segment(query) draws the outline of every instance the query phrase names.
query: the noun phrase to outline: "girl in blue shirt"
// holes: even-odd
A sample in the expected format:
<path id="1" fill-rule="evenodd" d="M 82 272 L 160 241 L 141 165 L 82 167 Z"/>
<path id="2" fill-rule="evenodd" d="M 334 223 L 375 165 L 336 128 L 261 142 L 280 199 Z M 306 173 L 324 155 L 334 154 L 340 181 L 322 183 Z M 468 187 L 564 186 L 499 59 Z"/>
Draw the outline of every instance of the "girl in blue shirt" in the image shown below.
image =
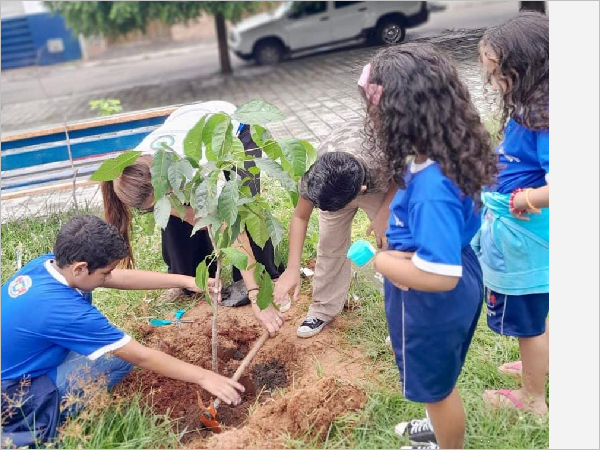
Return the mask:
<path id="1" fill-rule="evenodd" d="M 483 294 L 482 275 L 477 258 L 469 244 L 480 225 L 480 216 L 474 198 L 479 198 L 480 186 L 491 184 L 497 172 L 497 165 L 490 139 L 470 98 L 467 88 L 446 55 L 429 44 L 406 44 L 380 50 L 365 68 L 359 82 L 367 104 L 367 132 L 373 144 L 390 163 L 394 179 L 401 186 L 390 206 L 390 220 L 387 234 L 390 250 L 378 254 L 375 259 L 375 269 L 385 276 L 385 308 L 391 340 L 400 374 L 404 396 L 409 400 L 425 403 L 434 431 L 427 445 L 461 449 L 464 443 L 465 413 L 456 384 L 481 311 Z M 413 430 L 409 429 L 409 438 L 415 443 Z"/>
<path id="2" fill-rule="evenodd" d="M 480 41 L 480 58 L 490 85 L 499 95 L 502 117 L 503 140 L 497 149 L 500 159 L 500 172 L 497 183 L 481 196 L 484 204 L 481 230 L 472 243 L 480 259 L 485 285 L 489 327 L 497 333 L 518 338 L 522 361 L 505 364 L 499 368 L 503 372 L 522 376 L 522 388 L 518 390 L 490 390 L 485 392 L 484 399 L 493 406 L 523 409 L 542 415 L 547 413 L 546 394 L 546 376 L 548 372 L 549 348 L 547 320 L 549 309 L 549 38 L 549 22 L 547 16 L 534 12 L 523 12 L 504 24 L 488 29 Z"/>

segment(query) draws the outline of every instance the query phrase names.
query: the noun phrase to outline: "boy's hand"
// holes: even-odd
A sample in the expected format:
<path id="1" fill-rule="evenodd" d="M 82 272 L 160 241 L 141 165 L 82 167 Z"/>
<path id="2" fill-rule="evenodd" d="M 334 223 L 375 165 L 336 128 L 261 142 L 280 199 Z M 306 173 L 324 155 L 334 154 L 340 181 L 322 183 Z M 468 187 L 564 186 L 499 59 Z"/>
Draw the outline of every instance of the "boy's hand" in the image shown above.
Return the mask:
<path id="1" fill-rule="evenodd" d="M 204 389 L 208 391 L 212 394 L 220 398 L 225 404 L 237 406 L 241 403 L 241 395 L 237 392 L 244 392 L 245 390 L 241 384 L 230 379 L 208 370 L 205 370 L 203 375 L 198 384 Z"/>
<path id="2" fill-rule="evenodd" d="M 209 278 L 208 281 L 209 293 L 212 301 L 217 301 L 219 304 L 221 301 L 221 292 L 222 284 L 213 278 Z M 183 287 L 191 292 L 200 293 L 204 292 L 196 285 L 194 277 L 189 276 L 187 285 Z"/>
<path id="3" fill-rule="evenodd" d="M 269 305 L 266 309 L 262 310 L 257 305 L 253 303 L 252 305 L 252 309 L 256 317 L 267 330 L 272 338 L 279 330 L 283 324 L 284 320 L 280 312 L 275 309 L 273 305 Z"/>
<path id="4" fill-rule="evenodd" d="M 389 209 L 388 211 L 378 212 L 368 228 L 367 227 L 366 236 L 369 237 L 374 231 L 376 240 L 377 246 L 380 250 L 386 250 L 388 245 L 386 236 L 386 232 L 388 227 L 389 215 Z"/>
<path id="5" fill-rule="evenodd" d="M 300 272 L 296 270 L 292 270 L 288 268 L 283 273 L 278 279 L 275 284 L 274 291 L 274 301 L 281 306 L 286 302 L 286 296 L 291 289 L 294 289 L 293 300 L 297 300 L 299 293 L 301 284 L 300 281 Z"/>

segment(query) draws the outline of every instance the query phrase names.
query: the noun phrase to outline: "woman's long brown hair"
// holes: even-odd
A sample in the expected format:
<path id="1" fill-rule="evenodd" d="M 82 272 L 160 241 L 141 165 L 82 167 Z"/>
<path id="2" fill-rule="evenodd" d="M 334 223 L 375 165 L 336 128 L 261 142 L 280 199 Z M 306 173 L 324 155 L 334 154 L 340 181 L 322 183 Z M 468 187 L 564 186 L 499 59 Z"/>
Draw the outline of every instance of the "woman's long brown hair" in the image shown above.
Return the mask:
<path id="1" fill-rule="evenodd" d="M 128 255 L 122 260 L 121 265 L 126 268 L 133 268 L 135 264 L 130 238 L 132 233 L 132 213 L 131 208 L 142 209 L 147 202 L 148 197 L 154 194 L 152 185 L 150 168 L 152 161 L 152 157 L 148 155 L 143 155 L 133 164 L 125 168 L 121 176 L 114 180 L 100 183 L 103 197 L 105 220 L 117 228 L 123 236 L 127 245 Z"/>

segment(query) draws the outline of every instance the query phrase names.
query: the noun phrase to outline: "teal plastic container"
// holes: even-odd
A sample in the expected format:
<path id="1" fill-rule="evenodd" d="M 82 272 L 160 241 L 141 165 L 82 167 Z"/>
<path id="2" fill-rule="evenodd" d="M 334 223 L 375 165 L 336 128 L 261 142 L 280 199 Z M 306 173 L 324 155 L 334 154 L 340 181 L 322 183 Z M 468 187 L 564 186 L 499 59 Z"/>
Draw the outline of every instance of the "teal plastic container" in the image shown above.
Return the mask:
<path id="1" fill-rule="evenodd" d="M 352 244 L 347 253 L 347 257 L 356 265 L 359 267 L 363 267 L 375 256 L 376 252 L 375 248 L 367 241 L 363 240 L 359 240 Z"/>

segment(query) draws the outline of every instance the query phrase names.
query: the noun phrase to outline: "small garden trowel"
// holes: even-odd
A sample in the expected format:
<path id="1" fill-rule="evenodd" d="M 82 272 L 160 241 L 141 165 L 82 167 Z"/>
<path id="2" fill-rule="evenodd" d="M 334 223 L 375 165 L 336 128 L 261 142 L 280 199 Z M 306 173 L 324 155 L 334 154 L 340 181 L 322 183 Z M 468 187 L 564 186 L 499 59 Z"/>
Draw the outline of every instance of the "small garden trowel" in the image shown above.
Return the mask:
<path id="1" fill-rule="evenodd" d="M 200 419 L 204 426 L 219 434 L 222 430 L 219 423 L 216 418 L 217 416 L 217 411 L 221 402 L 218 398 L 213 402 L 212 400 L 208 407 L 204 407 L 200 394 L 198 392 L 198 403 L 201 410 Z M 269 333 L 266 329 L 243 360 L 231 379 L 237 382 L 243 373 L 249 365 L 264 343 L 269 337 Z"/>

